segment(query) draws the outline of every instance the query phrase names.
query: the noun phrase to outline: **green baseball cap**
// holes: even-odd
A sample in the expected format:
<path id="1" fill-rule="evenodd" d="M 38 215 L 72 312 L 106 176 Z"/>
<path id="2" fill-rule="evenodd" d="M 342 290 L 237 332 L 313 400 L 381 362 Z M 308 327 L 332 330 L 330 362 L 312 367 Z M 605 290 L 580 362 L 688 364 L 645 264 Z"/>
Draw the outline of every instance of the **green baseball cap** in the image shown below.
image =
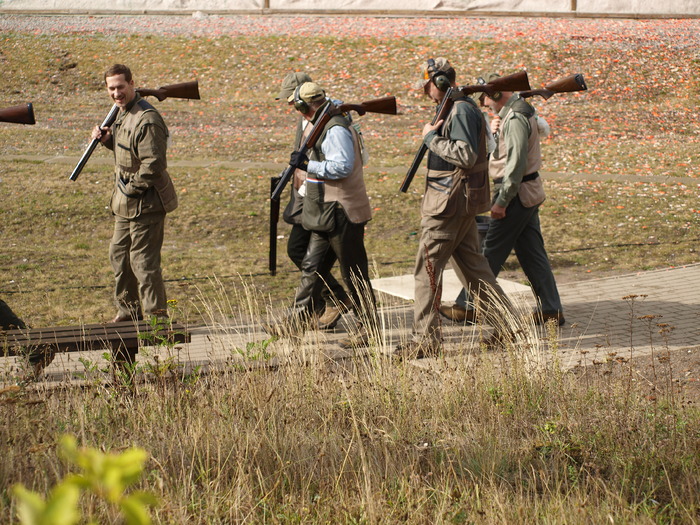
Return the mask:
<path id="1" fill-rule="evenodd" d="M 292 96 L 296 88 L 303 83 L 312 81 L 311 77 L 307 73 L 301 72 L 293 72 L 286 75 L 282 82 L 280 93 L 274 98 L 277 100 L 283 99 L 287 100 L 291 96 Z"/>

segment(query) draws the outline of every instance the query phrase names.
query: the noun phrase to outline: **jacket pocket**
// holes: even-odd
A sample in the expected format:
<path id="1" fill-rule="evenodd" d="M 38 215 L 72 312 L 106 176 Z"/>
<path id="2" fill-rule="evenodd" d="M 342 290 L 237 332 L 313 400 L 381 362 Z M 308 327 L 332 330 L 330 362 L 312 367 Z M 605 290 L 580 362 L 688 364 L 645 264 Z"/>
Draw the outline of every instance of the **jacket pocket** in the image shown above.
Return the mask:
<path id="1" fill-rule="evenodd" d="M 324 182 L 307 177 L 306 186 L 306 191 L 301 216 L 301 223 L 304 228 L 310 231 L 325 232 L 329 232 L 335 230 L 335 213 L 336 201 L 324 202 Z"/>
<path id="2" fill-rule="evenodd" d="M 131 172 L 134 166 L 134 160 L 128 143 L 126 144 L 119 142 L 115 144 L 115 158 L 117 166 L 121 168 L 126 171 Z"/>
<path id="3" fill-rule="evenodd" d="M 429 216 L 437 216 L 445 213 L 452 193 L 454 182 L 454 177 L 452 172 L 429 171 L 426 181 L 426 187 L 422 205 L 422 214 Z"/>
<path id="4" fill-rule="evenodd" d="M 522 204 L 525 208 L 533 207 L 542 204 L 546 198 L 543 184 L 541 176 L 535 179 L 521 183 L 518 194 Z"/>

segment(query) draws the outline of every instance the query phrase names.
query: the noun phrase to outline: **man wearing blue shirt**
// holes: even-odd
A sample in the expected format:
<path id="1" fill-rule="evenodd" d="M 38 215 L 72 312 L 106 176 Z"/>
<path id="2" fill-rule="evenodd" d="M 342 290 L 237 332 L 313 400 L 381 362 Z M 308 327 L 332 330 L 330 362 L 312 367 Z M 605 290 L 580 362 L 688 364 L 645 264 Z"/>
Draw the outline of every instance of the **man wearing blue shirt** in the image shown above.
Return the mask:
<path id="1" fill-rule="evenodd" d="M 291 155 L 290 165 L 308 173 L 300 192 L 304 198 L 302 225 L 312 232 L 307 251 L 301 266 L 302 278 L 296 293 L 292 315 L 279 324 L 265 326 L 266 330 L 275 335 L 299 334 L 305 330 L 311 317 L 313 292 L 319 281 L 319 268 L 328 250 L 332 250 L 337 257 L 344 282 L 352 300 L 353 309 L 359 322 L 357 332 L 342 342 L 342 346 L 366 346 L 369 341 L 369 334 L 376 326 L 377 317 L 375 299 L 370 281 L 368 261 L 364 243 L 364 226 L 371 218 L 371 210 L 364 182 L 360 141 L 348 117 L 342 114 L 334 114 L 325 125 L 314 147 L 307 151 L 308 155 L 297 151 Z M 297 87 L 290 99 L 301 114 L 310 123 L 303 132 L 309 134 L 327 106 L 332 103 L 318 83 L 306 82 Z"/>

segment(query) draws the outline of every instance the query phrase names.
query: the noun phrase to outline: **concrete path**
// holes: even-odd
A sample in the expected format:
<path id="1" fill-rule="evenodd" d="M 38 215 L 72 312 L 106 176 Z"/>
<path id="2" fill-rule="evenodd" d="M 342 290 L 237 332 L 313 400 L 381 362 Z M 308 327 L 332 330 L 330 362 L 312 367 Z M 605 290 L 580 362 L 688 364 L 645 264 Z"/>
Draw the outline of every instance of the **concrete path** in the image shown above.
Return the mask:
<path id="1" fill-rule="evenodd" d="M 567 370 L 581 364 L 636 357 L 666 350 L 696 352 L 700 346 L 700 263 L 677 268 L 562 284 L 559 288 L 567 323 L 553 332 L 528 324 L 525 345 L 533 362 L 548 363 L 554 354 L 560 365 Z M 350 352 L 341 350 L 337 344 L 354 324 L 353 314 L 347 314 L 334 332 L 309 332 L 300 340 L 271 342 L 259 323 L 266 314 L 262 312 L 246 319 L 226 320 L 216 326 L 191 327 L 192 343 L 171 348 L 143 348 L 138 362 L 146 367 L 157 355 L 161 362 L 169 358 L 187 371 L 199 367 L 204 370 L 233 363 L 242 367 L 273 366 L 290 362 L 336 361 L 357 356 L 365 351 Z M 388 354 L 400 342 L 409 340 L 412 318 L 413 276 L 400 276 L 373 281 L 382 312 L 384 340 L 379 342 L 379 351 Z M 62 381 L 83 381 L 86 376 L 99 375 L 106 365 L 101 351 L 58 355 L 47 370 L 43 384 L 55 384 Z M 480 352 L 479 339 L 489 327 L 459 325 L 444 319 L 443 330 L 447 360 Z M 505 291 L 524 312 L 531 311 L 535 302 L 528 286 L 499 279 Z M 587 180 L 638 180 L 636 176 L 546 173 L 546 179 L 567 180 L 579 178 Z M 20 365 L 15 358 L 0 358 L 0 388 L 14 383 Z M 10 160 L 74 165 L 78 158 L 34 155 L 30 156 L 6 156 Z M 250 166 L 280 168 L 278 164 L 200 161 L 173 161 L 173 165 L 220 165 L 235 168 Z M 448 270 L 444 277 L 443 301 L 450 302 L 456 297 L 461 287 L 453 272 Z M 671 178 L 663 176 L 645 176 L 645 181 L 670 182 Z M 673 182 L 697 183 L 695 179 L 672 178 Z M 382 168 L 386 171 L 403 172 L 404 168 Z M 95 158 L 95 162 L 111 163 L 109 159 Z M 436 360 L 422 360 L 418 365 L 424 366 Z"/>
<path id="2" fill-rule="evenodd" d="M 531 362 L 546 364 L 555 356 L 563 369 L 570 369 L 580 364 L 635 357 L 668 350 L 693 352 L 700 343 L 700 264 L 682 267 L 564 284 L 560 286 L 560 295 L 565 306 L 566 324 L 557 330 L 528 325 L 528 354 Z M 331 362 L 357 357 L 367 351 L 343 351 L 338 344 L 354 321 L 352 314 L 347 314 L 337 328 L 329 332 L 310 331 L 300 340 L 280 340 L 271 342 L 259 324 L 246 319 L 228 320 L 217 326 L 191 327 L 192 342 L 172 348 L 144 348 L 139 355 L 139 363 L 147 368 L 157 354 L 161 364 L 169 359 L 185 370 L 209 370 L 220 366 L 265 367 L 294 363 Z M 380 302 L 385 338 L 378 346 L 380 353 L 389 354 L 396 344 L 409 339 L 412 316 L 412 277 L 405 276 L 374 281 Z M 101 351 L 76 354 L 59 354 L 46 371 L 45 377 L 37 386 L 67 382 L 74 383 L 99 378 L 106 365 Z M 460 325 L 444 320 L 445 359 L 458 359 L 481 352 L 479 339 L 489 327 Z M 534 298 L 527 286 L 501 281 L 510 297 L 525 313 L 534 306 Z M 10 386 L 16 380 L 19 364 L 15 358 L 1 358 L 0 363 L 0 387 Z M 453 273 L 448 270 L 442 297 L 448 301 L 457 296 L 460 286 Z M 419 366 L 438 365 L 436 358 L 414 362 Z"/>

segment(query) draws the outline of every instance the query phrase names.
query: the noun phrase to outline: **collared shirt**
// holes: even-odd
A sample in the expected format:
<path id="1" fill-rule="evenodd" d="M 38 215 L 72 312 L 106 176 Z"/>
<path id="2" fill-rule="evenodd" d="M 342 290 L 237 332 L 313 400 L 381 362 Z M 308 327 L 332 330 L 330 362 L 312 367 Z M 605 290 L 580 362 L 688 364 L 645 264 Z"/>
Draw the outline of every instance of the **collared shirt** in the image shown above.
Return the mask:
<path id="1" fill-rule="evenodd" d="M 354 144 L 352 134 L 349 129 L 339 125 L 329 128 L 320 147 L 326 160 L 322 161 L 310 160 L 307 169 L 308 173 L 315 175 L 320 179 L 335 180 L 342 179 L 348 177 L 352 172 L 355 160 Z"/>

